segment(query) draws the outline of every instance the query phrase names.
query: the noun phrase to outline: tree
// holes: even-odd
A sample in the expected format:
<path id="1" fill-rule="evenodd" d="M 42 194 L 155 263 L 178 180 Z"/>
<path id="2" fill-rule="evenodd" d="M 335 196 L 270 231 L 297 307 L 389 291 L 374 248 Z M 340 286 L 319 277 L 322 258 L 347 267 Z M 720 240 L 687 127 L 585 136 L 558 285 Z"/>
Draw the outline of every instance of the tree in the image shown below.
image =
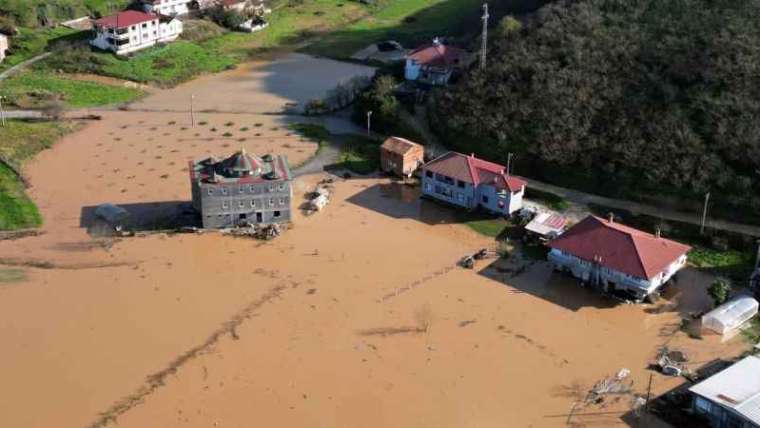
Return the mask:
<path id="1" fill-rule="evenodd" d="M 511 34 L 519 32 L 522 28 L 522 24 L 516 19 L 513 16 L 509 15 L 501 19 L 498 25 L 497 32 L 498 37 L 506 37 Z"/>
<path id="2" fill-rule="evenodd" d="M 726 301 L 731 291 L 731 286 L 728 280 L 721 278 L 714 281 L 707 290 L 709 295 L 713 299 L 715 306 L 719 306 Z"/>
<path id="3" fill-rule="evenodd" d="M 354 113 L 354 120 L 358 123 L 365 124 L 367 112 L 372 111 L 372 128 L 379 131 L 387 132 L 392 130 L 396 127 L 399 120 L 399 113 L 400 105 L 394 94 L 396 83 L 395 79 L 391 76 L 387 75 L 381 75 L 375 80 L 369 89 L 357 97 Z"/>

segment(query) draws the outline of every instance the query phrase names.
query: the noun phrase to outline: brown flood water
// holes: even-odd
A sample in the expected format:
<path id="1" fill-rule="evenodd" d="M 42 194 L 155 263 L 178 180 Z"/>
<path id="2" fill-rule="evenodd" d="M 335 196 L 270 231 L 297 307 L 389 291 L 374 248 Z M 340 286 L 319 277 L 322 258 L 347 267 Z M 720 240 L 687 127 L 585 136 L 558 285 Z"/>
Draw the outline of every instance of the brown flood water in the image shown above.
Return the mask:
<path id="1" fill-rule="evenodd" d="M 27 278 L 21 282 L 0 283 L 0 427 L 101 427 L 187 427 L 314 426 L 335 427 L 564 427 L 572 404 L 597 381 L 628 367 L 637 393 L 645 393 L 650 373 L 646 368 L 662 344 L 686 351 L 695 363 L 737 354 L 743 345 L 738 339 L 721 345 L 715 336 L 696 341 L 677 331 L 681 307 L 613 305 L 535 261 L 517 276 L 488 267 L 494 260 L 481 261 L 473 271 L 454 266 L 461 257 L 493 243 L 453 222 L 450 210 L 417 199 L 417 189 L 380 179 L 337 180 L 332 201 L 323 212 L 307 217 L 297 215 L 292 228 L 275 241 L 263 242 L 215 235 L 155 235 L 94 244 L 81 226 L 82 209 L 104 202 L 146 204 L 145 211 L 171 210 L 189 197 L 186 163 L 190 158 L 229 152 L 243 144 L 250 152 L 284 151 L 294 164 L 307 158 L 316 147 L 286 133 L 279 115 L 199 114 L 209 124 L 190 129 L 187 115 L 179 113 L 114 112 L 64 140 L 26 165 L 32 196 L 45 218 L 44 235 L 0 244 L 0 257 L 52 262 L 52 269 L 24 268 Z M 584 409 L 571 422 L 585 426 L 625 425 L 619 417 L 629 409 L 628 398 Z M 694 271 L 683 273 L 672 301 L 682 301 L 688 310 L 699 310 L 708 277 Z M 681 381 L 654 375 L 654 394 L 674 388 Z M 298 178 L 296 196 L 309 192 L 319 177 Z M 237 74 L 214 76 L 227 85 Z M 235 135 L 230 139 L 218 138 L 226 130 Z"/>

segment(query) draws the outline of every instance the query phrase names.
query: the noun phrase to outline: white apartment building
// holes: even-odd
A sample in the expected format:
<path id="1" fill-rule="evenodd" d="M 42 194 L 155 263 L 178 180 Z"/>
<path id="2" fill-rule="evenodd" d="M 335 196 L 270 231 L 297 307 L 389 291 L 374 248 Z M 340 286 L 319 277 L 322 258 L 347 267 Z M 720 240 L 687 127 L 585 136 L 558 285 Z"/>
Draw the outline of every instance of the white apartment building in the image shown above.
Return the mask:
<path id="1" fill-rule="evenodd" d="M 190 11 L 190 5 L 193 0 L 143 0 L 143 8 L 145 12 L 171 16 L 175 16 L 188 14 Z"/>
<path id="2" fill-rule="evenodd" d="M 95 37 L 90 41 L 91 45 L 103 50 L 109 50 L 119 55 L 124 55 L 161 43 L 169 42 L 177 39 L 184 29 L 181 21 L 173 17 L 131 10 L 127 10 L 113 15 L 96 20 L 94 24 Z"/>

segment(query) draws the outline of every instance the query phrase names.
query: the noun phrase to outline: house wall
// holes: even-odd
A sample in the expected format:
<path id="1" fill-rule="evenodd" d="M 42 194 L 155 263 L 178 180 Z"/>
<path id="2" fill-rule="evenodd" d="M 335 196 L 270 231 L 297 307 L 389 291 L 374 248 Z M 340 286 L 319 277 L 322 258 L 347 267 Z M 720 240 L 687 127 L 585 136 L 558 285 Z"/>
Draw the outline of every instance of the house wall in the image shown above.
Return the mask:
<path id="1" fill-rule="evenodd" d="M 264 224 L 287 222 L 291 220 L 291 202 L 292 196 L 291 183 L 287 181 L 276 181 L 251 184 L 223 183 L 203 183 L 197 184 L 197 190 L 193 189 L 193 207 L 200 212 L 204 228 L 215 228 L 232 227 L 244 222 Z"/>
<path id="2" fill-rule="evenodd" d="M 424 150 L 421 148 L 415 148 L 408 151 L 404 156 L 397 153 L 387 150 L 381 148 L 381 167 L 383 171 L 392 173 L 399 176 L 406 177 L 411 176 L 424 162 Z"/>
<path id="3" fill-rule="evenodd" d="M 405 79 L 411 81 L 415 81 L 418 79 L 420 71 L 420 65 L 413 60 L 407 57 L 405 67 Z"/>
<path id="4" fill-rule="evenodd" d="M 601 266 L 597 268 L 593 263 L 553 248 L 548 255 L 548 259 L 555 269 L 559 270 L 568 271 L 575 277 L 581 280 L 601 285 L 607 291 L 612 291 L 612 285 L 618 289 L 625 289 L 635 294 L 637 298 L 642 299 L 665 283 L 679 270 L 685 266 L 686 260 L 686 254 L 680 257 L 660 273 L 649 279 L 637 278 L 621 272 Z"/>
<path id="5" fill-rule="evenodd" d="M 433 172 L 427 170 L 423 170 L 422 179 L 422 193 L 427 196 L 452 204 L 469 209 L 473 209 L 477 207 L 477 202 L 472 184 L 463 182 L 447 177 L 436 174 L 429 175 Z"/>
<path id="6" fill-rule="evenodd" d="M 166 42 L 174 40 L 180 35 L 183 30 L 183 25 L 181 21 L 175 19 L 165 23 L 160 23 L 158 19 L 153 20 L 118 30 L 124 34 L 118 34 L 116 30 L 101 28 L 96 30 L 95 38 L 90 41 L 91 45 L 103 50 L 109 50 L 117 54 L 122 55 L 137 51 L 154 45 L 158 42 Z M 122 45 L 116 45 L 118 40 L 127 40 L 128 42 Z"/>
<path id="7" fill-rule="evenodd" d="M 495 187 L 491 185 L 480 184 L 478 188 L 477 196 L 479 205 L 485 209 L 491 212 L 507 216 L 522 208 L 522 199 L 524 192 L 524 186 L 519 192 L 503 192 L 499 193 Z"/>
<path id="8" fill-rule="evenodd" d="M 707 417 L 710 421 L 710 425 L 714 428 L 758 428 L 758 425 L 751 422 L 721 405 L 698 395 L 693 394 L 692 405 L 692 410 L 697 414 Z"/>
<path id="9" fill-rule="evenodd" d="M 9 41 L 8 37 L 2 34 L 0 34 L 0 62 L 2 62 L 6 56 L 6 52 L 9 48 Z"/>

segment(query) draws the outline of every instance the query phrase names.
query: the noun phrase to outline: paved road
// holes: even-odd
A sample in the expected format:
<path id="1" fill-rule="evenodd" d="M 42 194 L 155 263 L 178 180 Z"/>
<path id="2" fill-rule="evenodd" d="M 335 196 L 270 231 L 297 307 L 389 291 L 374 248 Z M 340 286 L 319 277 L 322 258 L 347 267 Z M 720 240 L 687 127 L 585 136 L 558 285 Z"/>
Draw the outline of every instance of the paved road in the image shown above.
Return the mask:
<path id="1" fill-rule="evenodd" d="M 0 74 L 0 81 L 1 81 L 20 71 L 28 66 L 33 64 L 41 60 L 46 58 L 52 54 L 50 51 L 45 53 L 29 59 L 16 65 L 1 73 Z"/>
<path id="2" fill-rule="evenodd" d="M 3 113 L 6 119 L 32 119 L 41 118 L 42 116 L 39 111 L 17 110 L 12 110 L 10 111 L 6 111 Z"/>

